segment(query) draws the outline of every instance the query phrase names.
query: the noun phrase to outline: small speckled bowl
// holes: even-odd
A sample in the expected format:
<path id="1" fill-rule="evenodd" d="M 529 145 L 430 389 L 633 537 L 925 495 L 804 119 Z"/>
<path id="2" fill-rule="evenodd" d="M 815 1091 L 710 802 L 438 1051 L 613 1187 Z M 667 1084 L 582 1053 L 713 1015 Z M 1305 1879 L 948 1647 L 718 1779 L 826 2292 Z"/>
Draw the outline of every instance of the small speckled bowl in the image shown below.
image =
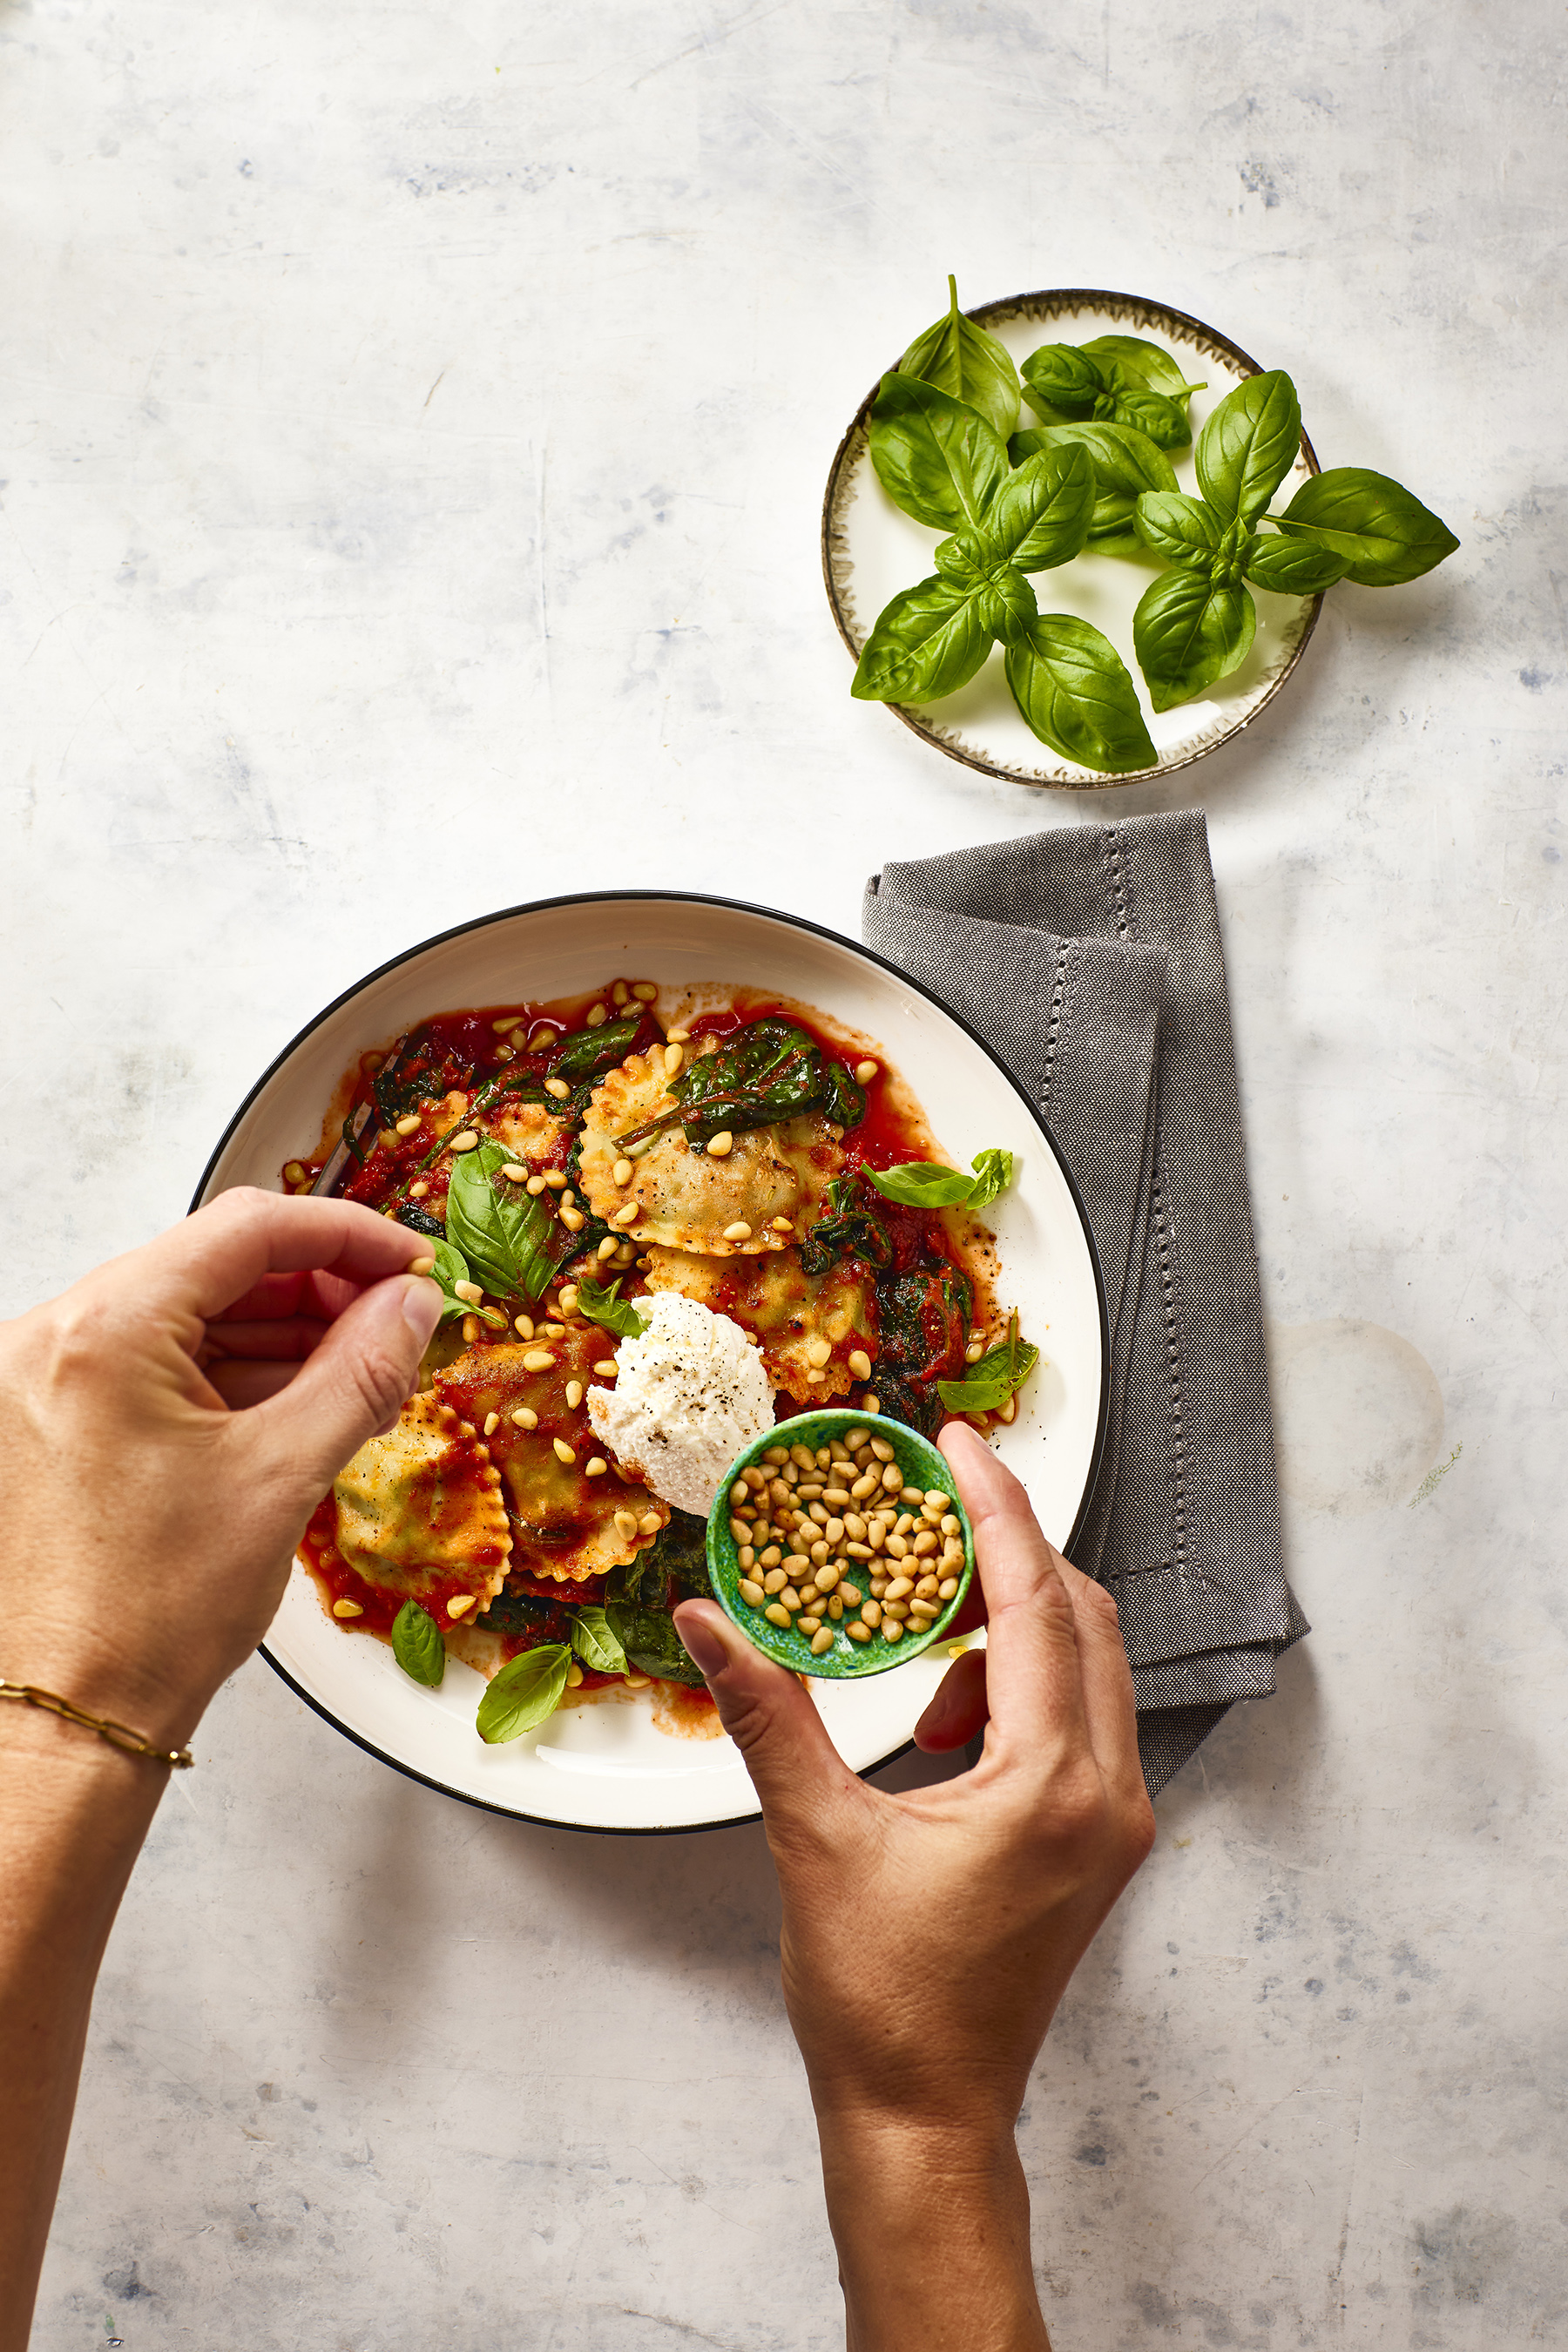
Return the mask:
<path id="1" fill-rule="evenodd" d="M 942 1638 L 966 1597 L 974 1567 L 973 1534 L 944 1456 L 928 1439 L 903 1423 L 845 1408 L 826 1408 L 788 1419 L 761 1436 L 738 1455 L 721 1485 L 708 1522 L 707 1556 L 711 1590 L 731 1618 L 764 1654 L 793 1672 L 837 1680 L 862 1678 L 894 1669 Z M 904 1486 L 948 1493 L 961 1526 L 965 1555 L 957 1591 L 923 1633 L 908 1633 L 896 1643 L 888 1643 L 879 1633 L 863 1645 L 851 1642 L 844 1629 L 847 1620 L 823 1619 L 836 1637 L 831 1649 L 814 1655 L 808 1636 L 775 1625 L 742 1598 L 737 1545 L 730 1526 L 730 1491 L 738 1476 L 773 1447 L 804 1445 L 814 1451 L 856 1429 L 868 1429 L 892 1446 L 894 1458 L 905 1474 Z"/>

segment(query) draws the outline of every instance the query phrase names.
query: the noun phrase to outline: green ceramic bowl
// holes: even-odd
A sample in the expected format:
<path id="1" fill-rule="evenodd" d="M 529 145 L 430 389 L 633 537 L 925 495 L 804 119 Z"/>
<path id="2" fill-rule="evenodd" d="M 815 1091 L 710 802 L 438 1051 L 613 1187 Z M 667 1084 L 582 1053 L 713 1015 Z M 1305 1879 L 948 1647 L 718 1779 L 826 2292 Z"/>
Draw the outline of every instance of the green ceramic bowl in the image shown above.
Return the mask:
<path id="1" fill-rule="evenodd" d="M 707 1557 L 711 1590 L 731 1618 L 763 1653 L 791 1671 L 844 1681 L 886 1672 L 923 1653 L 947 1631 L 967 1595 L 974 1563 L 972 1528 L 954 1491 L 951 1469 L 935 1444 L 904 1423 L 844 1408 L 826 1408 L 791 1418 L 762 1435 L 738 1455 L 721 1485 L 707 1527 Z M 822 1624 L 835 1634 L 832 1648 L 814 1655 L 809 1636 L 776 1625 L 742 1598 L 737 1542 L 731 1527 L 730 1491 L 739 1475 L 776 1446 L 820 1448 L 858 1428 L 889 1444 L 907 1486 L 952 1496 L 951 1508 L 960 1520 L 965 1555 L 958 1589 L 923 1633 L 908 1631 L 897 1643 L 887 1643 L 878 1632 L 865 1644 L 851 1642 L 844 1629 L 856 1609 L 837 1622 L 825 1615 Z M 852 1572 L 865 1564 L 850 1562 Z"/>

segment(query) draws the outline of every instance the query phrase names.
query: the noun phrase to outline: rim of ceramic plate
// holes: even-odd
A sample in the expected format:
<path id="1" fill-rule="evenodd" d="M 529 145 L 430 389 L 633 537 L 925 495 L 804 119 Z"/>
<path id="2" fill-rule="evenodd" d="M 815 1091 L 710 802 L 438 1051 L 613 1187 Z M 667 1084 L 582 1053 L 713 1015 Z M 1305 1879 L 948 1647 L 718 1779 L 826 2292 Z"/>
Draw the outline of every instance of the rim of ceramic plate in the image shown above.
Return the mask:
<path id="1" fill-rule="evenodd" d="M 1110 1346 L 1107 1295 L 1100 1256 L 1080 1191 L 1050 1128 L 997 1054 L 961 1014 L 889 959 L 823 924 L 773 908 L 709 893 L 626 888 L 552 896 L 499 909 L 446 929 L 395 955 L 343 990 L 299 1030 L 254 1082 L 226 1123 L 204 1168 L 187 1213 L 200 1208 L 219 1161 L 246 1115 L 275 1077 L 321 1026 L 384 979 L 437 947 L 516 919 L 563 908 L 632 903 L 705 907 L 757 918 L 827 941 L 887 973 L 946 1015 L 994 1066 L 1020 1100 L 1047 1144 L 1067 1185 L 1082 1233 L 1095 1286 L 1100 1341 L 1100 1378 L 1094 1440 L 1084 1487 L 1065 1549 L 1069 1555 L 1087 1515 L 1104 1459 L 1110 1398 Z M 385 1751 L 350 1726 L 297 1680 L 262 1641 L 258 1653 L 285 1684 L 328 1724 L 374 1759 L 436 1792 L 500 1818 L 596 1836 L 661 1836 L 693 1834 L 752 1824 L 761 1818 L 759 1808 L 697 1824 L 623 1826 L 564 1822 L 474 1796 Z M 911 1750 L 912 1738 L 864 1769 L 861 1778 L 882 1769 Z"/>
<path id="2" fill-rule="evenodd" d="M 1194 743 L 1179 758 L 1130 773 L 1097 776 L 1038 775 L 987 759 L 946 738 L 937 724 L 912 706 L 883 705 L 920 740 L 950 758 L 990 777 L 1039 790 L 1104 791 L 1159 781 L 1176 774 L 1232 740 L 1261 714 L 1292 675 L 1316 627 L 1324 600 L 1321 592 L 1310 599 L 1304 622 L 1286 660 L 1246 717 L 1224 727 L 1210 738 Z M 1104 289 L 1056 288 L 994 299 L 963 314 L 983 328 L 1027 315 L 1045 320 L 1065 312 L 1095 308 L 1127 326 L 1176 325 L 1214 359 L 1233 362 L 1244 378 L 1263 373 L 1260 364 L 1232 340 L 1189 314 L 1155 300 Z M 869 408 L 879 388 L 880 377 L 863 400 L 842 437 L 831 465 L 822 508 L 821 555 L 825 589 L 841 638 L 858 662 L 864 640 L 858 643 L 841 602 L 834 561 L 846 551 L 846 529 L 840 519 L 847 466 L 858 457 Z M 1311 477 L 1322 470 L 1310 438 L 1303 429 L 1300 449 Z"/>

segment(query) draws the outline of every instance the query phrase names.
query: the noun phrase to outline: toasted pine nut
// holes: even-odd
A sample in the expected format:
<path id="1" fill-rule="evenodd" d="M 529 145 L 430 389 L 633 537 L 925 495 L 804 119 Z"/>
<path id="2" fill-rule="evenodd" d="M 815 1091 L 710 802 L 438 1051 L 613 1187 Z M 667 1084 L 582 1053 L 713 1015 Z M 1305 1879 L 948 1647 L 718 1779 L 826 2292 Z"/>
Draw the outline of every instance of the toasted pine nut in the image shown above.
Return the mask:
<path id="1" fill-rule="evenodd" d="M 972 1342 L 966 1347 L 964 1361 L 973 1364 L 980 1361 L 984 1352 L 984 1344 L 980 1342 Z"/>
<path id="2" fill-rule="evenodd" d="M 870 1599 L 864 1603 L 860 1612 L 861 1621 L 869 1627 L 876 1627 L 881 1622 L 882 1613 L 880 1603 L 876 1599 Z"/>
<path id="3" fill-rule="evenodd" d="M 1017 1407 L 1016 1396 L 1009 1396 L 998 1410 L 998 1418 L 1005 1423 L 1011 1423 L 1016 1417 Z"/>
<path id="4" fill-rule="evenodd" d="M 484 1327 L 479 1318 L 471 1313 L 463 1318 L 461 1328 L 462 1337 L 466 1343 L 471 1345 L 481 1336 Z"/>
<path id="5" fill-rule="evenodd" d="M 666 1044 L 663 1052 L 663 1065 L 667 1076 L 673 1076 L 679 1073 L 684 1060 L 684 1049 L 681 1044 Z"/>
<path id="6" fill-rule="evenodd" d="M 914 1537 L 911 1548 L 912 1554 L 917 1558 L 929 1558 L 938 1552 L 941 1539 L 935 1533 L 928 1529 L 921 1532 Z"/>
<path id="7" fill-rule="evenodd" d="M 901 1494 L 903 1484 L 903 1475 L 897 1463 L 890 1458 L 891 1453 L 890 1447 L 880 1477 L 880 1485 L 886 1492 Z"/>
<path id="8" fill-rule="evenodd" d="M 879 1399 L 874 1394 L 867 1393 L 859 1400 L 861 1410 L 872 1414 L 879 1414 L 881 1410 Z"/>
<path id="9" fill-rule="evenodd" d="M 504 1165 L 500 1171 L 504 1180 L 513 1183 L 526 1183 L 529 1171 L 523 1166 L 514 1163 Z"/>
<path id="10" fill-rule="evenodd" d="M 816 1636 L 822 1629 L 822 1620 L 814 1612 L 803 1614 L 796 1620 L 796 1630 L 808 1636 Z"/>
<path id="11" fill-rule="evenodd" d="M 597 1258 L 602 1264 L 615 1255 L 618 1244 L 613 1235 L 605 1235 L 597 1245 Z"/>
<path id="12" fill-rule="evenodd" d="M 333 1602 L 333 1615 L 339 1619 L 346 1620 L 357 1617 L 363 1613 L 363 1605 L 346 1598 L 342 1598 Z"/>
<path id="13" fill-rule="evenodd" d="M 436 1261 L 433 1255 L 423 1255 L 411 1261 L 406 1270 L 412 1275 L 423 1276 L 432 1274 L 435 1268 Z"/>
<path id="14" fill-rule="evenodd" d="M 460 1617 L 475 1607 L 475 1595 L 461 1595 L 449 1600 L 447 1605 L 447 1611 L 449 1617 L 456 1619 Z"/>
<path id="15" fill-rule="evenodd" d="M 567 1383 L 565 1393 L 566 1402 L 569 1409 L 575 1410 L 581 1403 L 584 1391 L 582 1383 L 574 1379 Z"/>
<path id="16" fill-rule="evenodd" d="M 634 1171 L 633 1163 L 629 1159 L 623 1157 L 617 1159 L 614 1164 L 613 1172 L 613 1180 L 617 1187 L 623 1187 L 630 1182 Z"/>
<path id="17" fill-rule="evenodd" d="M 657 1512 L 651 1511 L 643 1516 L 638 1522 L 639 1532 L 645 1535 L 658 1536 L 664 1523 Z"/>
<path id="18" fill-rule="evenodd" d="M 514 1318 L 513 1329 L 518 1337 L 524 1339 L 532 1339 L 535 1328 L 532 1318 L 525 1314 L 521 1314 Z"/>
<path id="19" fill-rule="evenodd" d="M 823 1367 L 830 1360 L 832 1350 L 830 1342 L 819 1337 L 816 1337 L 807 1343 L 806 1353 L 808 1363 L 818 1368 Z"/>
<path id="20" fill-rule="evenodd" d="M 475 1305 L 481 1303 L 484 1295 L 482 1286 L 467 1280 L 460 1280 L 453 1283 L 453 1289 L 456 1296 L 468 1304 Z"/>
<path id="21" fill-rule="evenodd" d="M 446 1139 L 446 1149 L 455 1153 L 464 1153 L 476 1148 L 479 1139 L 478 1132 L 470 1129 L 462 1130 Z"/>
<path id="22" fill-rule="evenodd" d="M 561 1313 L 570 1315 L 575 1312 L 578 1299 L 578 1290 L 575 1283 L 563 1286 L 559 1295 L 559 1303 Z"/>
<path id="23" fill-rule="evenodd" d="M 554 1076 L 544 1079 L 544 1090 L 554 1098 L 563 1100 L 569 1097 L 571 1089 L 566 1082 Z"/>
<path id="24" fill-rule="evenodd" d="M 864 1086 L 868 1085 L 879 1074 L 879 1064 L 874 1060 L 868 1058 L 858 1063 L 855 1069 L 855 1076 L 858 1083 Z"/>
<path id="25" fill-rule="evenodd" d="M 730 1155 L 733 1148 L 734 1138 L 731 1131 L 725 1130 L 712 1136 L 706 1147 L 708 1155 L 716 1158 L 724 1158 Z"/>
<path id="26" fill-rule="evenodd" d="M 657 984 L 644 982 L 631 984 L 630 994 L 640 1003 L 647 1003 L 657 1000 L 658 990 Z"/>
<path id="27" fill-rule="evenodd" d="M 508 1032 L 519 1025 L 520 1015 L 510 1013 L 491 1019 L 491 1025 L 493 1030 L 499 1033 Z"/>
<path id="28" fill-rule="evenodd" d="M 750 1224 L 743 1221 L 736 1221 L 723 1230 L 722 1237 L 726 1242 L 740 1243 L 749 1240 L 752 1237 L 752 1230 Z"/>
<path id="29" fill-rule="evenodd" d="M 495 1433 L 500 1422 L 500 1413 L 493 1411 L 487 1415 L 483 1426 L 483 1434 L 487 1439 Z"/>
<path id="30" fill-rule="evenodd" d="M 291 1184 L 297 1184 L 304 1181 L 308 1171 L 303 1164 L 297 1160 L 290 1160 L 283 1169 L 283 1177 L 285 1181 Z"/>
<path id="31" fill-rule="evenodd" d="M 378 1141 L 383 1148 L 390 1150 L 395 1146 L 396 1139 L 393 1129 L 383 1129 L 378 1131 Z"/>
<path id="32" fill-rule="evenodd" d="M 603 1025 L 607 1019 L 608 1008 L 604 1003 L 597 1003 L 590 1009 L 585 1017 L 585 1025 L 590 1028 Z"/>
<path id="33" fill-rule="evenodd" d="M 870 1356 L 863 1349 L 850 1351 L 847 1360 L 848 1369 L 853 1378 L 863 1381 L 870 1377 L 872 1368 Z"/>
<path id="34" fill-rule="evenodd" d="M 567 1687 L 580 1687 L 584 1680 L 584 1672 L 580 1662 L 574 1659 L 569 1663 L 566 1678 Z"/>
<path id="35" fill-rule="evenodd" d="M 653 1677 L 634 1671 L 627 1671 L 622 1678 L 627 1687 L 635 1689 L 647 1688 Z"/>
<path id="36" fill-rule="evenodd" d="M 625 1227 L 634 1223 L 641 1213 L 640 1204 L 635 1201 L 627 1202 L 614 1213 L 608 1221 L 612 1226 Z"/>
<path id="37" fill-rule="evenodd" d="M 617 1533 L 626 1541 L 637 1533 L 637 1523 L 635 1514 L 622 1508 L 614 1514 L 614 1523 Z"/>
<path id="38" fill-rule="evenodd" d="M 937 1594 L 939 1588 L 938 1579 L 933 1573 L 921 1576 L 915 1586 L 915 1598 L 931 1599 Z"/>
<path id="39" fill-rule="evenodd" d="M 832 1591 L 840 1580 L 841 1570 L 833 1561 L 817 1565 L 815 1580 L 817 1590 L 825 1595 Z"/>
<path id="40" fill-rule="evenodd" d="M 902 1623 L 895 1620 L 886 1618 L 881 1628 L 882 1640 L 889 1643 L 895 1643 L 902 1638 L 904 1628 Z"/>
<path id="41" fill-rule="evenodd" d="M 898 1576 L 889 1581 L 886 1589 L 885 1599 L 890 1601 L 900 1601 L 913 1591 L 913 1580 L 904 1576 Z"/>
<path id="42" fill-rule="evenodd" d="M 858 1585 L 849 1580 L 844 1580 L 839 1583 L 835 1598 L 858 1607 L 861 1605 L 866 1596 Z"/>
<path id="43" fill-rule="evenodd" d="M 764 1589 L 770 1593 L 777 1593 L 785 1588 L 789 1580 L 788 1573 L 783 1566 L 775 1566 L 768 1570 L 763 1579 Z"/>
<path id="44" fill-rule="evenodd" d="M 781 1234 L 792 1234 L 795 1229 L 792 1220 L 779 1214 L 771 1221 L 773 1230 Z"/>
<path id="45" fill-rule="evenodd" d="M 415 1133 L 422 1123 L 418 1114 L 410 1113 L 398 1119 L 395 1125 L 395 1133 L 402 1138 Z"/>
<path id="46" fill-rule="evenodd" d="M 585 1219 L 583 1213 L 574 1208 L 565 1207 L 560 1211 L 560 1221 L 572 1233 L 581 1232 L 585 1223 Z"/>
<path id="47" fill-rule="evenodd" d="M 559 1322 L 545 1322 L 539 1327 L 539 1338 L 547 1341 L 558 1339 L 565 1335 L 565 1326 Z"/>
<path id="48" fill-rule="evenodd" d="M 852 1641 L 862 1643 L 869 1641 L 872 1637 L 872 1628 L 858 1621 L 848 1622 L 845 1630 Z"/>
<path id="49" fill-rule="evenodd" d="M 768 1621 L 784 1629 L 788 1630 L 792 1622 L 788 1612 L 780 1602 L 774 1601 L 766 1607 L 763 1613 Z"/>
<path id="50" fill-rule="evenodd" d="M 531 1054 L 553 1041 L 556 1032 L 551 1024 L 542 1022 L 535 1024 L 527 1040 L 527 1049 Z"/>
<path id="51" fill-rule="evenodd" d="M 766 1596 L 763 1586 L 751 1578 L 743 1578 L 739 1580 L 738 1588 L 743 1599 L 752 1607 L 760 1607 L 764 1604 Z"/>
<path id="52" fill-rule="evenodd" d="M 532 1430 L 538 1426 L 538 1413 L 531 1408 L 521 1407 L 515 1410 L 510 1416 L 514 1424 L 525 1430 Z"/>
<path id="53" fill-rule="evenodd" d="M 563 1192 L 568 1185 L 568 1177 L 563 1170 L 549 1169 L 544 1171 L 544 1182 L 551 1190 Z"/>
<path id="54" fill-rule="evenodd" d="M 917 1623 L 929 1623 L 938 1618 L 942 1612 L 941 1602 L 913 1599 L 910 1603 L 910 1617 Z"/>
<path id="55" fill-rule="evenodd" d="M 526 1178 L 525 1188 L 528 1193 L 537 1198 L 546 1190 L 547 1179 L 545 1175 L 537 1172 Z"/>
<path id="56" fill-rule="evenodd" d="M 534 1349 L 527 1351 L 522 1360 L 522 1368 L 530 1372 L 546 1371 L 556 1368 L 557 1358 L 546 1349 Z"/>
<path id="57" fill-rule="evenodd" d="M 431 1189 L 427 1181 L 419 1179 L 408 1186 L 410 1197 L 416 1200 L 425 1198 Z"/>
<path id="58" fill-rule="evenodd" d="M 596 1477 L 606 1474 L 608 1466 L 606 1460 L 602 1457 L 593 1456 L 584 1466 L 584 1475 L 589 1477 Z"/>
<path id="59" fill-rule="evenodd" d="M 824 1654 L 833 1646 L 834 1635 L 830 1628 L 823 1627 L 813 1635 L 811 1642 L 812 1654 L 820 1655 Z"/>
<path id="60" fill-rule="evenodd" d="M 629 992 L 626 984 L 624 981 L 618 980 L 614 983 L 611 992 L 611 1001 L 617 1009 L 624 1007 L 627 1001 Z"/>
<path id="61" fill-rule="evenodd" d="M 564 1465 L 569 1466 L 574 1465 L 576 1457 L 574 1449 L 559 1436 L 552 1440 L 553 1450 L 558 1459 Z"/>
<path id="62" fill-rule="evenodd" d="M 750 1540 L 752 1531 L 747 1524 L 737 1517 L 731 1516 L 729 1521 L 730 1530 L 733 1538 L 738 1545 L 746 1545 Z"/>

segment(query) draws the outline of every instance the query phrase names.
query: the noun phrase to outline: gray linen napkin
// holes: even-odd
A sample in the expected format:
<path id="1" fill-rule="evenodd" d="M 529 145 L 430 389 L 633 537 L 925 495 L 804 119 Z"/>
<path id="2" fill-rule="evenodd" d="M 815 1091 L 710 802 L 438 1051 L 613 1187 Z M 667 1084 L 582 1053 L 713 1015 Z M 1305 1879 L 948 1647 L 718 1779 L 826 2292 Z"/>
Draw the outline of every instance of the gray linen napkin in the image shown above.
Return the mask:
<path id="1" fill-rule="evenodd" d="M 1142 1759 L 1151 1794 L 1166 1783 L 1235 1701 L 1272 1693 L 1275 1656 L 1308 1630 L 1283 1576 L 1264 1339 L 1222 941 L 1203 813 L 1187 811 L 1043 834 L 885 870 L 867 886 L 863 937 L 970 1021 L 1043 1112 L 1083 1196 L 1106 1283 L 1110 1336 L 1110 1414 L 1104 1461 L 1075 1544 L 1076 1563 L 1115 1592 L 1137 1693 Z"/>

